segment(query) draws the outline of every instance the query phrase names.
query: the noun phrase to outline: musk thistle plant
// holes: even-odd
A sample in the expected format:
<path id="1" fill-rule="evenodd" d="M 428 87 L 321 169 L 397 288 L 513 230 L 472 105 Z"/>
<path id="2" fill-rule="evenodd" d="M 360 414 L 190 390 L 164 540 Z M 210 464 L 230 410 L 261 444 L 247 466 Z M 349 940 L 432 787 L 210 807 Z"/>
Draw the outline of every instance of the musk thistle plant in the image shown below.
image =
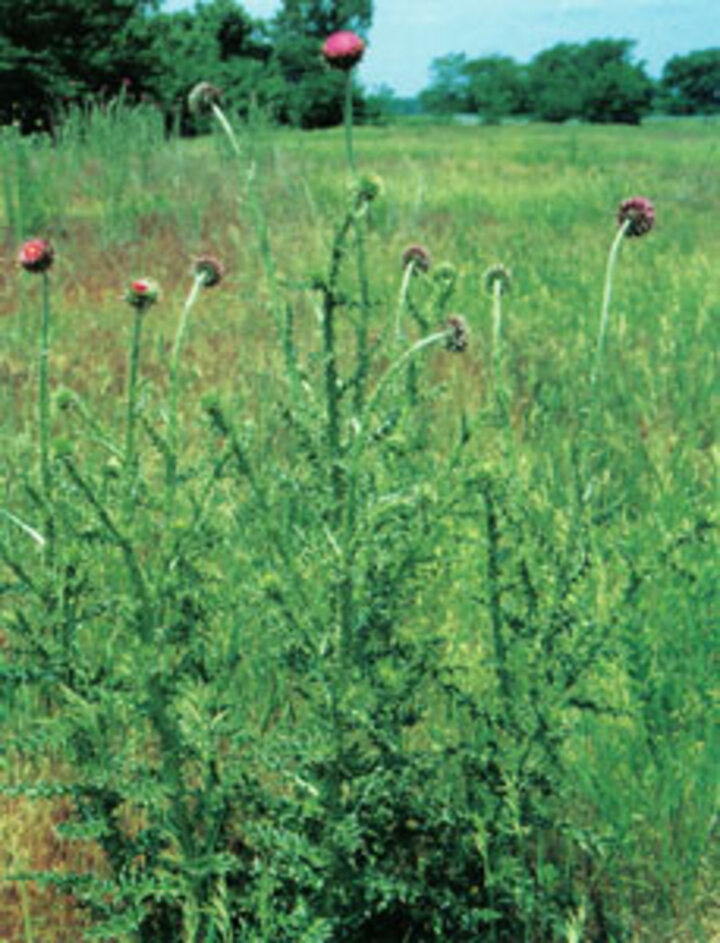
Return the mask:
<path id="1" fill-rule="evenodd" d="M 618 229 L 610 249 L 607 263 L 600 324 L 596 348 L 595 361 L 590 383 L 594 387 L 600 376 L 605 338 L 608 325 L 613 278 L 620 247 L 625 237 L 638 238 L 650 232 L 655 224 L 655 211 L 652 203 L 647 197 L 637 196 L 626 199 L 620 204 L 617 215 Z"/>

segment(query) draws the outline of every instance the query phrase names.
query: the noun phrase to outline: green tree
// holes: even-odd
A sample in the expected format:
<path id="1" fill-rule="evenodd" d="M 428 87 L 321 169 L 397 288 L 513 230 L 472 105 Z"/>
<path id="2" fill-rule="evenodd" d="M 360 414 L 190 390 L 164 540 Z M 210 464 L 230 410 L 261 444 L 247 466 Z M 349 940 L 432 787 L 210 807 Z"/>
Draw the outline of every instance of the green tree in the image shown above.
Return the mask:
<path id="1" fill-rule="evenodd" d="M 0 123 L 18 119 L 25 130 L 51 127 L 63 102 L 91 92 L 113 94 L 125 86 L 136 87 L 154 71 L 155 65 L 146 14 L 157 7 L 157 0 L 54 0 L 40 4 L 34 0 L 0 0 L 0 83 L 3 93 L 0 102 Z"/>
<path id="2" fill-rule="evenodd" d="M 421 103 L 426 110 L 437 114 L 451 114 L 471 110 L 469 79 L 467 71 L 468 61 L 464 53 L 451 53 L 434 59 L 430 65 L 431 77 L 430 85 L 420 95 Z"/>
<path id="3" fill-rule="evenodd" d="M 321 42 L 332 32 L 342 29 L 350 29 L 365 34 L 372 22 L 373 0 L 285 0 L 271 26 L 277 65 L 285 83 L 284 99 L 280 104 L 278 117 L 295 125 L 308 128 L 335 125 L 342 120 L 345 81 L 344 76 L 327 68 L 320 55 Z M 361 118 L 363 110 L 363 97 L 357 92 L 357 109 Z"/>
<path id="4" fill-rule="evenodd" d="M 708 114 L 720 112 L 720 48 L 710 48 L 671 58 L 665 65 L 661 80 L 662 101 L 665 108 L 673 114 L 691 114 L 704 113 Z"/>
<path id="5" fill-rule="evenodd" d="M 538 54 L 529 67 L 529 87 L 533 112 L 541 119 L 554 122 L 578 118 L 598 123 L 613 122 L 637 124 L 650 107 L 654 88 L 642 65 L 634 64 L 630 58 L 635 42 L 625 39 L 603 39 L 581 44 L 559 44 Z"/>
<path id="6" fill-rule="evenodd" d="M 193 12 L 184 11 L 152 17 L 150 24 L 156 54 L 161 67 L 152 90 L 167 112 L 180 115 L 184 131 L 197 126 L 187 111 L 187 93 L 199 81 L 209 81 L 222 89 L 224 105 L 231 111 L 246 114 L 252 101 L 271 110 L 280 92 L 280 77 L 272 62 L 272 49 L 266 25 L 252 17 L 232 0 L 213 0 L 198 5 Z"/>
<path id="7" fill-rule="evenodd" d="M 468 81 L 468 94 L 470 109 L 481 114 L 485 123 L 496 123 L 502 116 L 522 113 L 527 110 L 528 99 L 525 69 L 509 57 L 495 55 L 471 60 L 466 63 L 464 71 Z"/>

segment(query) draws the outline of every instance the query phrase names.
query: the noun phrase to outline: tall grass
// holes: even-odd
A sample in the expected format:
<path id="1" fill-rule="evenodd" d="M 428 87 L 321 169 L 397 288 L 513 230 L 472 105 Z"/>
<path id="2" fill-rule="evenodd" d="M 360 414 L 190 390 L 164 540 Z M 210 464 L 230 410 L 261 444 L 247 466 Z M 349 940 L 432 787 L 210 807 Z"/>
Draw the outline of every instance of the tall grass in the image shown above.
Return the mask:
<path id="1" fill-rule="evenodd" d="M 19 939 L 65 939 L 40 888 L 71 893 L 89 940 L 709 940 L 718 750 L 713 728 L 714 508 L 713 419 L 719 246 L 713 129 L 685 122 L 637 130 L 529 128 L 355 131 L 346 171 L 342 131 L 304 135 L 252 126 L 194 142 L 164 141 L 154 115 L 126 111 L 121 102 L 104 112 L 75 116 L 54 148 L 5 133 L 1 141 L 7 259 L 26 235 L 50 234 L 58 250 L 52 274 L 51 441 L 39 464 L 33 372 L 43 306 L 39 281 L 7 267 L 3 289 L 0 563 L 3 615 L 3 832 L 30 836 L 24 847 L 8 844 L 0 926 Z M 622 246 L 597 367 L 605 263 L 620 199 L 639 191 L 654 198 L 658 219 L 652 234 Z M 210 253 L 223 259 L 227 277 L 180 322 L 192 258 Z M 162 283 L 162 301 L 137 320 L 119 297 L 139 275 Z M 429 270 L 403 280 L 403 250 L 420 242 L 434 258 Z M 486 292 L 486 268 L 500 258 L 514 274 L 511 293 Z M 445 350 L 450 315 L 469 323 L 469 350 Z M 37 545 L 49 516 L 53 523 L 53 558 Z M 52 491 L 41 486 L 51 460 Z"/>

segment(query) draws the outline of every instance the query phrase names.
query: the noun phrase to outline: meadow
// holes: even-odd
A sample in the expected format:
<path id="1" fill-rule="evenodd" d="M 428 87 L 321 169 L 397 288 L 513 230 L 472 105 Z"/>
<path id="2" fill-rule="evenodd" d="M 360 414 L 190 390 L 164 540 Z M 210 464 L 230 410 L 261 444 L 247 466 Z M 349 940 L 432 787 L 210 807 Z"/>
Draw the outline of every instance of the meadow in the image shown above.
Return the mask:
<path id="1" fill-rule="evenodd" d="M 640 128 L 525 125 L 485 128 L 414 124 L 354 129 L 355 172 L 347 166 L 343 129 L 304 133 L 272 128 L 257 115 L 230 140 L 217 122 L 198 140 L 169 140 L 155 111 L 118 106 L 70 116 L 56 142 L 0 130 L 2 265 L 0 272 L 0 664 L 3 741 L 0 789 L 0 941 L 54 943 L 79 938 L 124 941 L 475 941 L 712 941 L 720 931 L 717 907 L 717 360 L 720 305 L 720 150 L 717 122 L 657 121 Z M 653 200 L 656 225 L 640 238 L 622 238 L 609 296 L 605 268 L 622 200 L 639 194 Z M 51 240 L 56 256 L 46 273 L 23 272 L 16 253 L 32 235 Z M 158 281 L 158 303 L 138 299 L 152 283 Z M 607 330 L 598 341 L 605 290 Z"/>

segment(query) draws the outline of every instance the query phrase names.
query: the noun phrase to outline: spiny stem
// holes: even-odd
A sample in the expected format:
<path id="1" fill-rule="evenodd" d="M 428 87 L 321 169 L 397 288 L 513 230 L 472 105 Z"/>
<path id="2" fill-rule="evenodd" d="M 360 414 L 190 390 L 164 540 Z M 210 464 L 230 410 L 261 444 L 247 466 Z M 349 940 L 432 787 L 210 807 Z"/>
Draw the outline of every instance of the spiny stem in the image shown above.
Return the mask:
<path id="1" fill-rule="evenodd" d="M 345 138 L 347 162 L 352 176 L 356 177 L 357 173 L 353 145 L 353 75 L 352 70 L 348 70 L 346 82 L 344 113 Z"/>
<path id="2" fill-rule="evenodd" d="M 591 377 L 591 388 L 594 388 L 600 376 L 605 338 L 609 321 L 609 315 L 613 278 L 620 247 L 626 234 L 632 223 L 632 219 L 626 219 L 618 231 L 614 239 L 609 252 L 606 270 L 600 326 L 598 335 L 594 366 Z"/>
<path id="3" fill-rule="evenodd" d="M 212 110 L 214 115 L 220 124 L 228 139 L 233 150 L 237 157 L 242 157 L 242 152 L 236 136 L 230 124 L 221 108 L 216 103 L 212 103 Z"/>
<path id="4" fill-rule="evenodd" d="M 43 272 L 43 296 L 41 330 L 39 358 L 39 387 L 38 396 L 40 447 L 40 462 L 41 480 L 45 498 L 50 499 L 52 490 L 52 483 L 49 452 L 50 422 L 49 358 L 50 354 L 49 336 L 50 320 L 50 279 L 47 272 Z"/>
<path id="5" fill-rule="evenodd" d="M 415 270 L 415 263 L 411 261 L 405 266 L 399 292 L 396 316 L 396 338 L 399 342 L 403 337 L 402 324 L 402 320 L 407 300 L 410 282 Z"/>
<path id="6" fill-rule="evenodd" d="M 125 454 L 125 467 L 128 504 L 130 501 L 136 475 L 135 431 L 137 408 L 137 384 L 139 368 L 143 314 L 140 309 L 135 309 L 133 331 L 129 357 L 127 396 L 126 425 Z"/>
<path id="7" fill-rule="evenodd" d="M 205 276 L 200 271 L 195 277 L 192 286 L 184 304 L 174 342 L 170 364 L 169 401 L 168 434 L 168 456 L 166 474 L 166 512 L 169 518 L 172 513 L 177 480 L 178 450 L 178 424 L 177 420 L 179 389 L 179 376 L 180 358 L 190 313 L 197 299 L 200 290 L 204 284 Z"/>

